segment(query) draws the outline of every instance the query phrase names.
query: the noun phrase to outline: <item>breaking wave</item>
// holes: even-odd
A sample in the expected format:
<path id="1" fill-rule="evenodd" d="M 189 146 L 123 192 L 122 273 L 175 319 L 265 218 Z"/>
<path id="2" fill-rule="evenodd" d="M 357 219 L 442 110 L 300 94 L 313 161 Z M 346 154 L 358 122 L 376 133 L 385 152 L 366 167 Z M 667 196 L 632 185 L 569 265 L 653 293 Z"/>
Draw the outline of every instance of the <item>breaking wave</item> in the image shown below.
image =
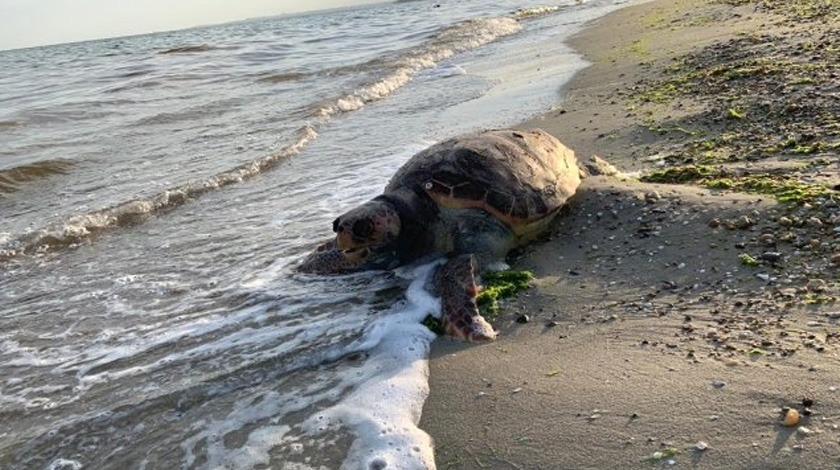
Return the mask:
<path id="1" fill-rule="evenodd" d="M 544 16 L 558 12 L 561 8 L 558 6 L 540 6 L 542 7 L 527 8 L 523 8 L 516 10 L 513 14 L 515 18 L 523 19 L 534 18 Z"/>
<path id="2" fill-rule="evenodd" d="M 108 229 L 135 225 L 151 215 L 173 209 L 208 192 L 247 180 L 272 168 L 284 160 L 297 154 L 318 136 L 314 128 L 307 126 L 300 129 L 296 142 L 279 151 L 259 159 L 205 179 L 192 182 L 160 192 L 150 197 L 137 198 L 103 209 L 72 217 L 67 220 L 55 223 L 26 234 L 0 247 L 0 262 L 26 254 L 42 253 L 77 244 L 90 237 Z"/>
<path id="3" fill-rule="evenodd" d="M 367 103 L 382 99 L 410 82 L 415 75 L 422 70 L 435 67 L 438 62 L 450 58 L 456 54 L 476 48 L 506 36 L 519 32 L 523 28 L 514 17 L 492 17 L 467 20 L 442 30 L 438 34 L 422 45 L 406 51 L 396 57 L 383 61 L 379 59 L 368 64 L 383 68 L 385 73 L 355 90 L 342 96 L 320 103 L 313 111 L 314 117 L 325 118 L 360 109 Z"/>

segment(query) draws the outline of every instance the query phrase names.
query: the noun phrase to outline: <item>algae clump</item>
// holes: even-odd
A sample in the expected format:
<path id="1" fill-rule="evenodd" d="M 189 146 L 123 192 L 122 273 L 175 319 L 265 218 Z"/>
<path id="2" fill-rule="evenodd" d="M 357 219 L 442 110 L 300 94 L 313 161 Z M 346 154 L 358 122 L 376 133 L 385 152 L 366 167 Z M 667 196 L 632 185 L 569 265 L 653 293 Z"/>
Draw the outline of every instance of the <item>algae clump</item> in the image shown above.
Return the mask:
<path id="1" fill-rule="evenodd" d="M 771 196 L 781 202 L 806 202 L 821 198 L 839 197 L 840 193 L 823 184 L 803 182 L 791 176 L 774 174 L 758 174 L 737 176 L 728 172 L 721 167 L 715 166 L 693 165 L 678 166 L 652 172 L 640 177 L 642 182 L 673 184 L 681 184 L 694 183 L 710 189 L 728 190 L 756 194 L 761 194 Z"/>
<path id="2" fill-rule="evenodd" d="M 498 313 L 499 309 L 498 300 L 511 297 L 524 290 L 528 289 L 531 285 L 534 279 L 533 273 L 529 271 L 488 271 L 482 274 L 482 278 L 484 282 L 484 289 L 477 295 L 477 302 L 482 315 L 493 317 Z"/>
<path id="3" fill-rule="evenodd" d="M 486 319 L 490 320 L 498 316 L 499 310 L 498 300 L 512 297 L 524 290 L 530 288 L 534 279 L 534 274 L 529 271 L 487 271 L 482 273 L 483 287 L 476 299 L 480 312 Z M 431 316 L 427 316 L 422 323 L 439 336 L 445 334 L 440 320 Z"/>
<path id="4" fill-rule="evenodd" d="M 653 172 L 642 176 L 640 180 L 644 182 L 670 184 L 696 182 L 712 176 L 718 176 L 722 174 L 722 170 L 718 170 L 710 166 L 700 165 L 686 165 Z"/>

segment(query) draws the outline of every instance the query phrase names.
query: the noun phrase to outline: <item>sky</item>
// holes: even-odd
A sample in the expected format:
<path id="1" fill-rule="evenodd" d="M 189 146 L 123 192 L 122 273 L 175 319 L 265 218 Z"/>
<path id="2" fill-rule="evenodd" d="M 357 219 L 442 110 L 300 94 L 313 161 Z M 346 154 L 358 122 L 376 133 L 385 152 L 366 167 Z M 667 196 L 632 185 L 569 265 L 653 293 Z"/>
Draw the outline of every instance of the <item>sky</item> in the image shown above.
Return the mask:
<path id="1" fill-rule="evenodd" d="M 255 17 L 350 6 L 368 3 L 378 3 L 384 0 L 0 0 L 0 50 L 163 31 L 232 21 Z"/>

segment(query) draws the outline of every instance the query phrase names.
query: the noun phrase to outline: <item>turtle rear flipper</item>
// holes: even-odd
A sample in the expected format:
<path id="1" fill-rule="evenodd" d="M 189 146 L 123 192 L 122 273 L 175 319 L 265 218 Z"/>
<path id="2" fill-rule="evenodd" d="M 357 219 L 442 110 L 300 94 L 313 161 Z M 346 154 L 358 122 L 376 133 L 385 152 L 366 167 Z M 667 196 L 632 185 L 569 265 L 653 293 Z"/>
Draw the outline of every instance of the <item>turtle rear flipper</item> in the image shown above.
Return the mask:
<path id="1" fill-rule="evenodd" d="M 475 282 L 473 254 L 466 254 L 451 259 L 438 270 L 435 276 L 435 285 L 442 302 L 442 311 L 441 322 L 446 333 L 456 338 L 472 341 L 487 341 L 494 340 L 497 334 L 491 325 L 480 315 L 476 301 L 478 290 Z"/>

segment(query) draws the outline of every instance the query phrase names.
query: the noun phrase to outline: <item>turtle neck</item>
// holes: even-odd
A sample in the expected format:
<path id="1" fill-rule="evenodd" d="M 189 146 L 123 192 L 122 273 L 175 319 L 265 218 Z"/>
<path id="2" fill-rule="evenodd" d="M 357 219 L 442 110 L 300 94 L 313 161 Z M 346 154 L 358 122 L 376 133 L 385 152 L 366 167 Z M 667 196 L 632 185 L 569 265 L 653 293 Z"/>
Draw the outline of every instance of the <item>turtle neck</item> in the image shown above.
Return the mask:
<path id="1" fill-rule="evenodd" d="M 409 263 L 434 252 L 434 232 L 430 226 L 438 217 L 438 207 L 430 197 L 421 188 L 403 187 L 395 191 L 383 194 L 374 199 L 389 203 L 395 208 L 399 215 L 401 225 L 400 234 L 394 242 L 394 249 L 399 257 L 401 265 Z"/>

